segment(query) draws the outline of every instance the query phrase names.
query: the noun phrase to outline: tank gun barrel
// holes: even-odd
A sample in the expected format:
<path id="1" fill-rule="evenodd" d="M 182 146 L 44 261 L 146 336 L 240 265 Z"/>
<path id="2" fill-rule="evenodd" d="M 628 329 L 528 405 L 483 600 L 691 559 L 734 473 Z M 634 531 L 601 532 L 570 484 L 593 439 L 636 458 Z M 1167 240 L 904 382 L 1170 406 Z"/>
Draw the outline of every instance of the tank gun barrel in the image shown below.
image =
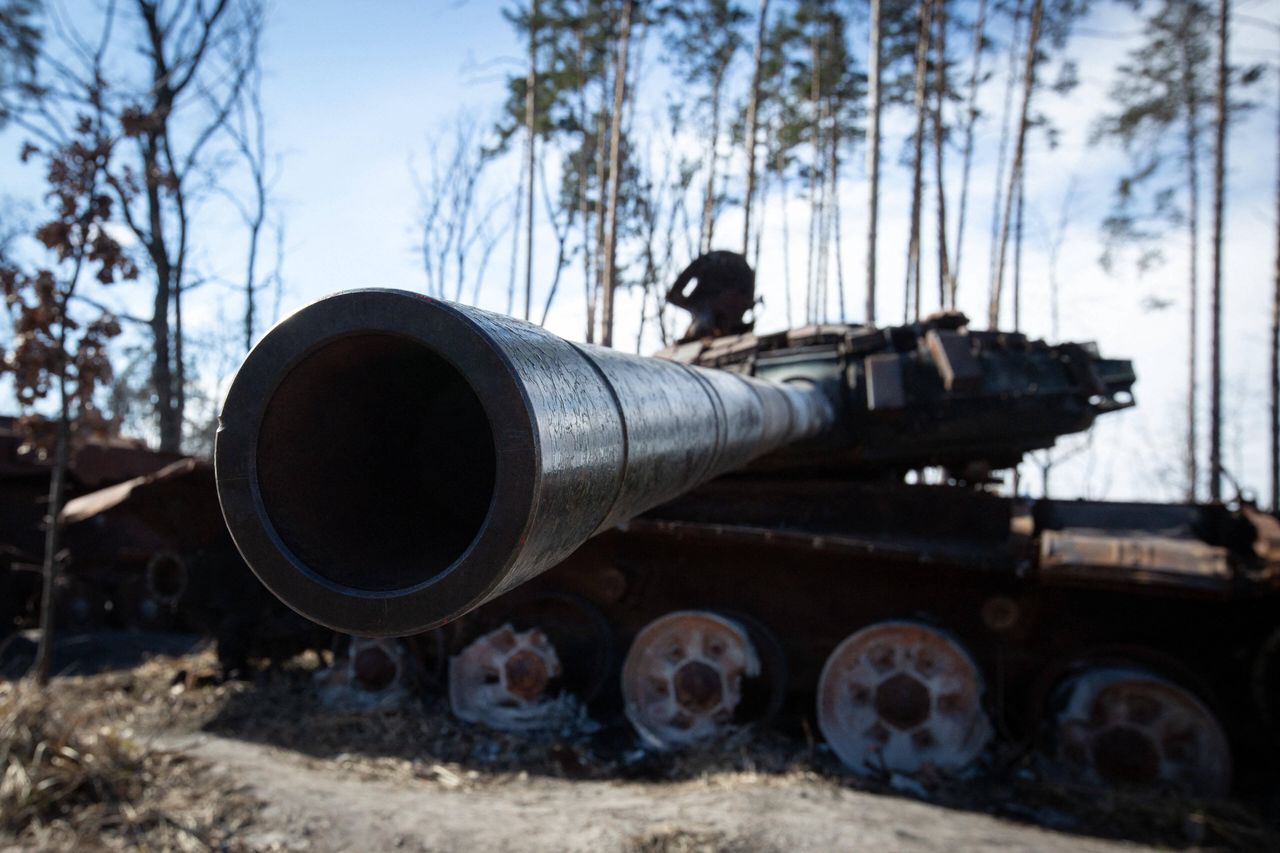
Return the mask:
<path id="1" fill-rule="evenodd" d="M 552 567 L 592 536 L 762 455 L 832 429 L 837 408 L 824 390 L 806 381 L 775 382 L 569 342 L 526 322 L 401 291 L 368 289 L 339 293 L 304 308 L 274 328 L 248 355 L 228 392 L 214 451 L 219 497 L 231 535 L 246 560 L 269 590 L 303 615 L 339 631 L 368 636 L 408 635 L 442 624 Z"/>

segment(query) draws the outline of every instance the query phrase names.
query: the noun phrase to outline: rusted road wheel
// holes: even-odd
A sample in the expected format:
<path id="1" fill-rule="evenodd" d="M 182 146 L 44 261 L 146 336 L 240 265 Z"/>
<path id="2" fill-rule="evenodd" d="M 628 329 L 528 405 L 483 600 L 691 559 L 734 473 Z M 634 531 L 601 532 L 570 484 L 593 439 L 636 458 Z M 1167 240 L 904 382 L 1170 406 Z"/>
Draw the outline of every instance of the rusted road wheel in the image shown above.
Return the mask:
<path id="1" fill-rule="evenodd" d="M 554 648 L 560 665 L 560 683 L 563 691 L 569 692 L 586 704 L 597 698 L 608 682 L 613 671 L 614 653 L 614 639 L 610 623 L 592 603 L 577 595 L 559 592 L 550 592 L 519 600 L 490 625 L 507 624 L 519 629 L 536 628 L 544 633 Z"/>
<path id="2" fill-rule="evenodd" d="M 1067 679 L 1057 692 L 1052 719 L 1051 751 L 1063 769 L 1079 780 L 1095 784 L 1170 787 L 1185 793 L 1203 796 L 1224 796 L 1229 790 L 1233 764 L 1224 730 L 1209 709 L 1191 692 L 1144 669 L 1101 665 Z"/>
<path id="3" fill-rule="evenodd" d="M 732 620 L 704 610 L 672 612 L 648 624 L 638 633 L 627 654 L 622 671 L 622 690 L 626 716 L 644 741 L 658 749 L 670 749 L 704 740 L 721 732 L 731 725 L 742 696 L 743 679 L 760 675 L 760 663 L 746 628 Z"/>
<path id="4" fill-rule="evenodd" d="M 339 635 L 335 637 L 334 660 L 333 666 L 319 675 L 320 689 L 337 691 L 354 688 L 369 694 L 388 694 L 403 687 L 407 678 L 408 660 L 403 642 L 395 638 L 370 638 Z"/>
<path id="5" fill-rule="evenodd" d="M 844 640 L 828 657 L 819 680 L 817 700 L 818 724 L 827 742 L 845 765 L 857 772 L 880 770 L 910 774 L 929 767 L 945 771 L 963 768 L 979 756 L 991 739 L 992 728 L 982 704 L 983 678 L 970 656 L 957 642 L 938 630 L 912 622 L 884 622 L 865 627 Z"/>
<path id="6" fill-rule="evenodd" d="M 476 639 L 449 662 L 449 701 L 453 713 L 464 721 L 481 723 L 500 730 L 517 731 L 542 728 L 554 721 L 555 707 L 548 687 L 560 676 L 561 668 L 555 648 L 545 633 L 537 628 L 517 632 L 509 623 Z"/>

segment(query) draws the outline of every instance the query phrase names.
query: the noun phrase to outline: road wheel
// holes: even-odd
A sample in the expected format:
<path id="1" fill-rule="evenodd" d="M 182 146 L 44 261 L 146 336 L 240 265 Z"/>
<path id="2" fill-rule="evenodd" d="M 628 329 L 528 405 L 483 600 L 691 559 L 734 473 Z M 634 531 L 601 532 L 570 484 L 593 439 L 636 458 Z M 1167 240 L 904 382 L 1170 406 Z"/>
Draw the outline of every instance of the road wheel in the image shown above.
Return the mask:
<path id="1" fill-rule="evenodd" d="M 648 624 L 634 638 L 625 660 L 621 679 L 625 714 L 645 743 L 659 749 L 670 749 L 709 739 L 727 730 L 735 722 L 735 712 L 742 700 L 744 679 L 757 678 L 761 673 L 759 659 L 746 627 L 731 619 L 702 609 L 669 613 Z"/>
<path id="2" fill-rule="evenodd" d="M 1170 788 L 1196 796 L 1221 796 L 1229 792 L 1232 770 L 1230 749 L 1224 731 L 1212 712 L 1190 691 L 1145 669 L 1121 666 L 1093 666 L 1066 679 L 1055 692 L 1047 718 L 1051 730 L 1047 749 L 1059 768 L 1078 781 L 1107 786 L 1133 786 Z"/>
<path id="3" fill-rule="evenodd" d="M 911 622 L 880 622 L 864 628 L 844 640 L 826 660 L 818 686 L 817 707 L 818 725 L 830 746 L 845 765 L 856 772 L 886 771 L 912 775 L 927 768 L 956 771 L 972 763 L 984 750 L 992 738 L 992 726 L 982 704 L 984 685 L 981 673 L 966 650 L 957 641 L 937 629 Z"/>

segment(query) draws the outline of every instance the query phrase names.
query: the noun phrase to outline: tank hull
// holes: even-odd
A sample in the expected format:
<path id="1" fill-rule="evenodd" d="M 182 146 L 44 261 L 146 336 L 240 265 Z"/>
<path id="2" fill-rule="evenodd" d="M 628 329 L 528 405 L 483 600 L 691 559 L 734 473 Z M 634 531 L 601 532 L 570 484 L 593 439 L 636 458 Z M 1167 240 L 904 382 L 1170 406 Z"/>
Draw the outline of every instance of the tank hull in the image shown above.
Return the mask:
<path id="1" fill-rule="evenodd" d="M 985 681 L 984 703 L 1001 742 L 1043 747 L 1061 686 L 1078 672 L 1107 665 L 1138 667 L 1168 679 L 1202 701 L 1226 732 L 1242 790 L 1272 784 L 1277 745 L 1272 712 L 1262 697 L 1266 646 L 1279 624 L 1280 578 L 1262 554 L 1264 537 L 1241 512 L 1217 506 L 1012 500 L 955 487 L 856 484 L 732 477 L 708 485 L 592 540 L 541 578 L 481 608 L 455 629 L 455 645 L 499 622 L 533 623 L 531 604 L 549 596 L 573 596 L 597 611 L 609 627 L 613 658 L 606 684 L 615 684 L 622 654 L 647 624 L 670 611 L 697 609 L 747 618 L 769 638 L 781 663 L 771 675 L 792 718 L 810 718 L 824 662 L 843 639 L 865 626 L 903 621 L 925 624 L 946 632 L 971 654 Z M 1076 565 L 1051 550 L 1072 535 L 1141 546 L 1157 533 L 1133 528 L 1136 519 L 1196 553 L 1208 548 L 1221 559 L 1228 576 L 1208 579 L 1160 552 L 1136 569 L 1122 550 L 1109 566 L 1090 551 Z M 1179 540 L 1174 521 L 1230 537 L 1225 545 L 1211 544 L 1188 527 Z M 617 702 L 617 690 L 605 689 L 596 700 L 607 705 Z M 575 669 L 572 655 L 560 655 L 568 671 Z"/>

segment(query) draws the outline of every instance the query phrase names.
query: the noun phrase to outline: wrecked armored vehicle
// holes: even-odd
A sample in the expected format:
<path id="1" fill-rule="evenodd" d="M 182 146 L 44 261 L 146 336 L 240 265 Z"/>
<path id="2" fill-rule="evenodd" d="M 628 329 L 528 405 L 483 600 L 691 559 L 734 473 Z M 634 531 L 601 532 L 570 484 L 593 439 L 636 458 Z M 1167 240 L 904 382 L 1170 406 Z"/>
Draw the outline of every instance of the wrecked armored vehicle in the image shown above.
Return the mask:
<path id="1" fill-rule="evenodd" d="M 212 463 L 186 457 L 155 471 L 75 498 L 67 503 L 62 514 L 66 555 L 62 571 L 67 588 L 62 591 L 62 607 L 81 615 L 82 621 L 115 628 L 179 631 L 215 637 L 222 674 L 230 676 L 246 674 L 250 654 L 277 658 L 329 643 L 329 634 L 298 617 L 266 592 L 245 565 L 230 538 L 218 508 Z"/>
<path id="2" fill-rule="evenodd" d="M 1015 334 L 970 331 L 959 314 L 890 329 L 840 325 L 689 341 L 653 360 L 571 343 L 522 322 L 402 292 L 369 290 L 337 294 L 298 312 L 266 337 L 244 363 L 224 406 L 215 462 L 222 508 L 236 545 L 264 584 L 298 612 L 347 634 L 387 637 L 425 632 L 451 659 L 450 702 L 459 716 L 511 728 L 531 726 L 557 690 L 607 703 L 615 695 L 643 740 L 661 748 L 690 743 L 742 722 L 809 708 L 833 751 L 852 768 L 907 773 L 970 767 L 1001 741 L 1036 745 L 1077 779 L 1170 785 L 1205 795 L 1224 792 L 1274 730 L 1280 525 L 1252 508 L 1014 500 L 987 492 L 990 474 L 1132 402 L 1132 366 L 1077 344 L 1050 345 Z M 904 484 L 904 473 L 936 470 L 938 484 Z"/>
<path id="3" fill-rule="evenodd" d="M 37 619 L 44 545 L 44 521 L 47 510 L 51 461 L 28 444 L 17 427 L 16 418 L 0 416 L 0 637 L 16 627 L 33 626 Z M 92 438 L 71 457 L 66 487 L 69 498 L 88 493 L 157 471 L 181 457 L 148 449 L 140 440 L 117 438 Z M 91 623 L 93 614 L 80 609 L 86 600 L 98 597 L 88 588 L 70 580 L 60 620 L 75 625 Z"/>

